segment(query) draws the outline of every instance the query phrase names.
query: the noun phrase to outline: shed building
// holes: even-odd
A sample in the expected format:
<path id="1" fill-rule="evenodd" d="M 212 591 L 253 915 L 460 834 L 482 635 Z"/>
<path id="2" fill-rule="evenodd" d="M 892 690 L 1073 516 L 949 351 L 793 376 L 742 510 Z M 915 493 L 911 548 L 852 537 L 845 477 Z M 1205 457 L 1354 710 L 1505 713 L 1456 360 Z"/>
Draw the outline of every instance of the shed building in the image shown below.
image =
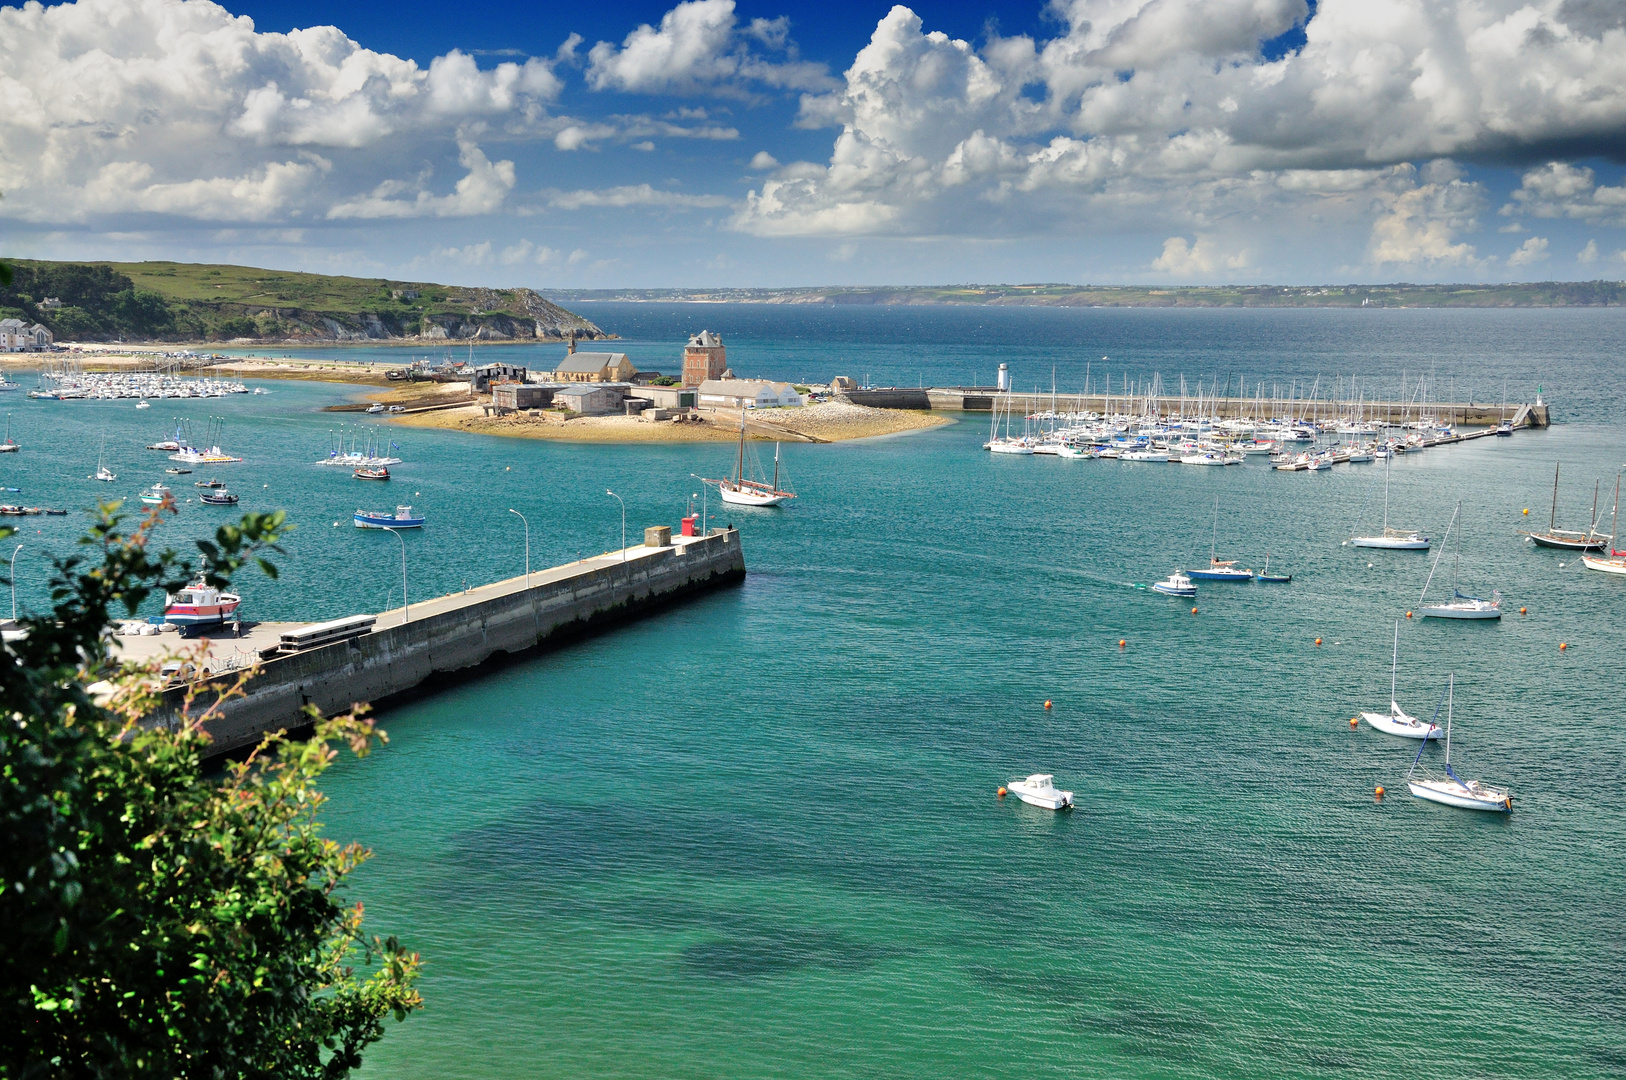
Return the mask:
<path id="1" fill-rule="evenodd" d="M 491 363 L 474 367 L 472 375 L 473 390 L 478 393 L 489 392 L 492 384 L 503 382 L 524 382 L 526 377 L 526 367 L 502 363 Z"/>
<path id="2" fill-rule="evenodd" d="M 529 383 L 507 382 L 492 385 L 493 405 L 500 411 L 545 408 L 551 405 L 556 388 Z"/>
<path id="3" fill-rule="evenodd" d="M 714 379 L 703 382 L 698 388 L 698 403 L 703 406 L 707 405 L 734 408 L 758 408 L 791 407 L 803 405 L 804 400 L 789 383 L 741 379 Z"/>
<path id="4" fill-rule="evenodd" d="M 552 373 L 552 380 L 559 382 L 629 382 L 638 373 L 636 366 L 632 364 L 624 353 L 600 352 L 569 352 Z"/>
<path id="5" fill-rule="evenodd" d="M 627 384 L 597 384 L 586 383 L 570 385 L 554 392 L 553 401 L 556 406 L 584 415 L 608 415 L 622 412 L 628 389 Z"/>
<path id="6" fill-rule="evenodd" d="M 629 392 L 629 396 L 650 401 L 655 407 L 665 409 L 676 409 L 695 408 L 698 402 L 698 393 L 695 387 L 670 387 L 643 385 L 635 385 Z"/>

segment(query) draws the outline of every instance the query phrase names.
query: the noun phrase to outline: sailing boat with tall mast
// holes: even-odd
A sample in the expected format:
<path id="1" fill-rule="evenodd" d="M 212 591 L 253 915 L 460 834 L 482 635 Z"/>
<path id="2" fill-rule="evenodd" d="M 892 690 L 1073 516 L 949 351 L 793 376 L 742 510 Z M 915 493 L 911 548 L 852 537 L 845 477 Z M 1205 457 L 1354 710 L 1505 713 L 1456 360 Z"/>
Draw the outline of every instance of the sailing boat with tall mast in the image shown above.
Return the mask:
<path id="1" fill-rule="evenodd" d="M 1556 505 L 1559 476 L 1559 463 L 1555 463 L 1555 471 L 1549 529 L 1544 532 L 1521 531 L 1521 535 L 1525 535 L 1538 546 L 1570 550 L 1590 551 L 1603 549 L 1613 537 L 1599 535 L 1596 531 L 1596 521 L 1598 486 L 1595 487 L 1591 526 L 1585 533 L 1574 530 L 1561 530 L 1556 528 Z"/>
<path id="2" fill-rule="evenodd" d="M 1511 799 L 1509 790 L 1483 784 L 1477 780 L 1462 781 L 1451 767 L 1450 758 L 1452 713 L 1454 702 L 1454 673 L 1448 685 L 1448 695 L 1444 766 L 1446 777 L 1436 777 L 1424 766 L 1419 777 L 1420 759 L 1428 741 L 1423 742 L 1407 776 L 1408 786 L 1412 794 L 1416 797 L 1454 807 L 1497 812 L 1510 812 Z"/>
<path id="3" fill-rule="evenodd" d="M 1583 564 L 1590 569 L 1618 575 L 1626 575 L 1626 551 L 1616 550 L 1611 543 L 1607 549 L 1607 555 L 1596 555 L 1583 552 L 1582 557 Z M 1618 533 L 1618 514 L 1620 487 L 1620 478 L 1618 474 L 1611 523 L 1611 534 Z"/>
<path id="4" fill-rule="evenodd" d="M 1443 545 L 1435 560 L 1418 601 L 1420 614 L 1424 617 L 1476 620 L 1501 619 L 1500 593 L 1494 590 L 1492 599 L 1488 600 L 1463 594 L 1458 588 L 1458 574 L 1463 530 L 1458 526 L 1453 568 L 1452 599 L 1442 604 L 1424 605 L 1423 601 L 1444 549 Z M 1460 499 L 1445 535 L 1448 541 L 1452 529 L 1457 523 L 1460 516 L 1461 504 Z"/>
<path id="5" fill-rule="evenodd" d="M 1217 560 L 1217 522 L 1219 507 L 1219 500 L 1216 496 L 1213 524 L 1211 535 L 1211 553 L 1210 562 L 1207 568 L 1187 571 L 1189 577 L 1195 580 L 1244 582 L 1251 581 L 1254 575 L 1252 569 L 1241 569 L 1235 566 L 1237 560 Z"/>
<path id="6" fill-rule="evenodd" d="M 1384 479 L 1384 507 L 1383 526 L 1381 534 L 1373 536 L 1352 535 L 1349 542 L 1356 547 L 1402 550 L 1428 550 L 1431 541 L 1416 530 L 1391 528 L 1389 524 L 1389 483 L 1393 460 L 1392 455 L 1386 459 Z"/>
<path id="7" fill-rule="evenodd" d="M 1398 705 L 1396 695 L 1396 676 L 1398 656 L 1398 635 L 1399 623 L 1397 619 L 1395 626 L 1391 671 L 1391 706 L 1387 713 L 1362 712 L 1361 716 L 1368 725 L 1381 732 L 1402 737 L 1421 739 L 1438 738 L 1441 730 L 1436 724 L 1423 722 L 1407 713 Z"/>
<path id="8" fill-rule="evenodd" d="M 8 412 L 6 424 L 6 433 L 4 442 L 0 442 L 0 453 L 11 453 L 18 452 L 20 448 L 12 439 L 10 433 L 10 415 Z"/>
<path id="9" fill-rule="evenodd" d="M 99 452 L 97 469 L 92 479 L 105 482 L 116 482 L 116 475 L 105 466 L 105 435 L 103 435 Z"/>
<path id="10" fill-rule="evenodd" d="M 760 507 L 776 506 L 797 496 L 792 492 L 781 489 L 780 466 L 780 444 L 775 442 L 774 476 L 771 483 L 747 476 L 745 444 L 746 434 L 744 409 L 742 407 L 736 468 L 732 479 L 711 480 L 702 478 L 704 483 L 715 485 L 723 501 L 730 504 Z"/>

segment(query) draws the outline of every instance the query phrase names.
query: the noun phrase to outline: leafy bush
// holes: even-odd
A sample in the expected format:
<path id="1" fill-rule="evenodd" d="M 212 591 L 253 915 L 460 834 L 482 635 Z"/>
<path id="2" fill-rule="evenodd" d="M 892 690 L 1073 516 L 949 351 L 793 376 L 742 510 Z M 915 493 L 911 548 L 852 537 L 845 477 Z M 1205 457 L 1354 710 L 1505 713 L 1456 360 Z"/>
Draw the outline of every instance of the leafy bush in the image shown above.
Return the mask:
<path id="1" fill-rule="evenodd" d="M 82 543 L 85 553 L 54 561 L 51 612 L 22 620 L 27 637 L 0 645 L 0 695 L 8 712 L 0 726 L 0 829 L 0 924 L 7 928 L 0 969 L 0 1079 L 31 1080 L 36 1077 L 343 1078 L 360 1063 L 362 1050 L 382 1036 L 385 1017 L 402 1018 L 422 1003 L 413 987 L 420 961 L 392 938 L 362 945 L 360 905 L 344 906 L 337 890 L 368 852 L 325 839 L 315 816 L 323 802 L 315 781 L 336 757 L 328 742 L 344 740 L 360 755 L 382 734 L 354 714 L 316 722 L 316 738 L 298 743 L 274 734 L 218 781 L 201 770 L 208 745 L 201 718 L 165 726 L 146 721 L 158 703 L 152 671 L 117 664 L 105 633 L 115 606 L 133 614 L 150 594 L 183 586 L 195 572 L 172 552 L 150 555 L 147 540 L 165 508 L 156 508 L 128 535 L 114 504 L 107 504 Z M 199 544 L 201 577 L 218 588 L 251 560 L 274 576 L 266 555 L 286 529 L 282 512 L 248 515 Z"/>

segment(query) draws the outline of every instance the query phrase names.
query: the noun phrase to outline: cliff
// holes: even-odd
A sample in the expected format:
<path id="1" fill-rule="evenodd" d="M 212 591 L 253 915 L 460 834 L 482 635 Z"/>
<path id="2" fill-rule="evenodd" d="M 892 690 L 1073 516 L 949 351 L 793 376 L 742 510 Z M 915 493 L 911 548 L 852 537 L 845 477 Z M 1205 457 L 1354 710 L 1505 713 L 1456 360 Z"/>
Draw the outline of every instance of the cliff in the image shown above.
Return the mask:
<path id="1" fill-rule="evenodd" d="M 232 266 L 153 262 L 131 263 L 71 263 L 8 259 L 14 281 L 0 288 L 0 318 L 13 316 L 47 325 L 60 341 L 252 341 L 270 343 L 411 340 L 563 340 L 573 331 L 581 341 L 610 337 L 593 323 L 525 288 L 495 289 L 299 273 Z"/>

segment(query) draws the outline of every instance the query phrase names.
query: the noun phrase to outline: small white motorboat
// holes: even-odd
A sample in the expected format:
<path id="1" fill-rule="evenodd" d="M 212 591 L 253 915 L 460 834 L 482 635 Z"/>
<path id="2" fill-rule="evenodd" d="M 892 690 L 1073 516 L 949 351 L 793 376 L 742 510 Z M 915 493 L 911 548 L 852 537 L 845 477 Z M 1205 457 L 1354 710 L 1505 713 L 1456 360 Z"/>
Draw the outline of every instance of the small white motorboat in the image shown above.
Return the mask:
<path id="1" fill-rule="evenodd" d="M 1484 784 L 1477 780 L 1461 780 L 1450 766 L 1451 703 L 1454 696 L 1454 674 L 1448 687 L 1448 709 L 1445 744 L 1444 777 L 1436 777 L 1425 767 L 1420 767 L 1420 759 L 1427 742 L 1423 742 L 1407 776 L 1408 787 L 1415 797 L 1459 808 L 1507 813 L 1511 811 L 1511 799 L 1509 790 Z"/>
<path id="2" fill-rule="evenodd" d="M 1033 774 L 1024 779 L 1011 781 L 1006 785 L 1008 792 L 1024 802 L 1042 808 L 1054 810 L 1071 809 L 1074 804 L 1073 792 L 1055 789 L 1053 774 Z"/>
<path id="3" fill-rule="evenodd" d="M 1176 570 L 1166 579 L 1150 586 L 1151 589 L 1167 595 L 1185 597 L 1194 597 L 1198 594 L 1190 576 L 1182 570 Z"/>

